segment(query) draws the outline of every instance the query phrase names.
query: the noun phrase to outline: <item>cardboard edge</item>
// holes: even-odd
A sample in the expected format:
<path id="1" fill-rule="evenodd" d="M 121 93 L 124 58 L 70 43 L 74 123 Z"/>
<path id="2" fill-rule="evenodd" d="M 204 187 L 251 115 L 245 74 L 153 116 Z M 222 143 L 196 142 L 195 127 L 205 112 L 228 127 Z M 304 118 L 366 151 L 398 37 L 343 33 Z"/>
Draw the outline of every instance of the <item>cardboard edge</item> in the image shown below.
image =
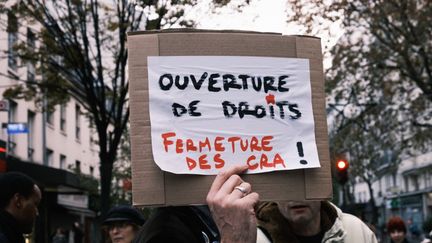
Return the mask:
<path id="1" fill-rule="evenodd" d="M 316 139 L 318 138 L 318 134 L 322 134 L 319 138 L 321 139 L 321 143 L 316 142 L 321 168 L 307 169 L 304 170 L 305 194 L 305 199 L 310 200 L 319 199 L 319 200 L 332 198 L 332 184 L 324 181 L 325 176 L 319 176 L 322 174 L 327 174 L 331 175 L 330 169 L 331 169 L 328 147 L 328 130 L 326 120 L 320 121 L 316 121 L 316 116 L 314 113 L 315 123 L 315 131 Z M 314 67 L 318 64 L 310 61 L 311 88 L 320 89 L 324 92 L 324 79 L 322 71 L 322 60 L 321 63 L 321 67 Z M 304 52 L 304 49 L 300 46 L 305 43 L 305 37 L 305 36 L 296 36 L 295 49 L 297 58 L 304 58 L 310 54 Z M 321 38 L 308 38 L 306 41 L 316 48 L 322 54 L 321 45 Z M 325 94 L 321 97 L 312 97 L 313 107 L 315 103 L 322 104 L 322 110 L 325 110 Z M 313 78 L 312 70 L 320 70 L 320 78 L 311 79 Z M 323 185 L 325 187 L 318 190 L 314 185 Z M 314 79 L 317 82 L 323 82 L 320 84 L 313 84 Z M 320 130 L 320 133 L 318 133 L 317 126 L 325 130 Z"/>
<path id="2" fill-rule="evenodd" d="M 164 184 L 159 186 L 148 185 L 152 183 L 142 183 L 142 181 L 152 181 L 152 175 L 154 175 L 155 171 L 159 170 L 154 162 L 152 162 L 153 166 L 145 171 L 137 168 L 137 166 L 132 166 L 132 181 L 133 185 L 140 185 L 144 184 L 144 187 L 132 187 L 132 201 L 133 205 L 141 206 L 146 205 L 164 205 L 166 201 L 165 187 L 165 176 L 164 172 L 156 173 L 159 181 Z M 133 144 L 133 140 L 137 144 L 142 144 L 143 140 L 142 136 L 138 136 L 139 132 L 135 132 L 139 129 L 131 124 L 131 154 L 133 159 L 141 151 Z M 148 35 L 144 38 L 150 38 L 158 46 L 150 49 L 155 55 L 159 55 L 160 51 L 159 39 L 159 35 Z M 128 61 L 129 69 L 129 78 L 131 79 L 135 76 L 130 74 L 134 69 L 137 63 L 132 61 L 134 59 L 134 55 L 140 55 L 137 53 L 131 53 Z M 140 37 L 136 36 L 128 40 L 128 45 L 138 45 L 140 41 Z M 139 78 L 144 82 L 148 82 L 148 69 L 145 68 Z M 130 95 L 131 102 L 135 99 L 141 99 L 140 94 L 136 92 L 131 92 Z M 139 163 L 145 163 L 142 160 L 132 159 L 132 164 Z M 129 88 L 133 90 L 138 89 L 131 83 Z M 151 150 L 151 139 L 147 145 L 150 152 Z M 148 192 L 155 196 L 149 197 L 144 194 Z M 130 120 L 136 120 L 133 114 L 131 114 Z M 148 91 L 148 88 L 139 88 L 142 91 Z M 152 153 L 148 154 L 152 157 L 149 159 L 153 160 Z M 146 165 L 140 164 L 140 167 Z M 148 99 L 146 103 L 148 106 Z M 151 127 L 149 123 L 149 130 Z M 147 48 L 152 45 L 148 45 Z"/>
<path id="3" fill-rule="evenodd" d="M 221 29 L 217 30 L 213 29 L 206 29 L 184 28 L 170 28 L 172 29 L 154 30 L 137 31 L 127 32 L 128 37 L 129 36 L 147 34 L 159 34 L 180 33 L 199 33 L 197 32 L 204 33 L 229 33 L 248 34 L 265 34 L 282 35 L 281 33 L 275 32 L 263 32 L 255 31 L 243 30 L 225 29 Z"/>

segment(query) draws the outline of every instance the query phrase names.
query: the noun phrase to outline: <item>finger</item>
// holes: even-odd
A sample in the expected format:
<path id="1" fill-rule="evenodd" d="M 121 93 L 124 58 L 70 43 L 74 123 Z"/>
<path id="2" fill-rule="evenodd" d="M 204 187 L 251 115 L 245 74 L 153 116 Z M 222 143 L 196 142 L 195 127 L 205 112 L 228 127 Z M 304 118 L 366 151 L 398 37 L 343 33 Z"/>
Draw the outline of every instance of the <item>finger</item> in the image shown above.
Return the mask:
<path id="1" fill-rule="evenodd" d="M 238 186 L 243 183 L 243 181 L 239 175 L 235 174 L 233 175 L 231 175 L 228 179 L 221 187 L 217 193 L 218 194 L 222 196 L 226 196 L 231 194 L 236 186 Z"/>
<path id="2" fill-rule="evenodd" d="M 235 186 L 233 190 L 230 195 L 231 197 L 236 198 L 241 198 L 245 196 L 251 192 L 251 186 L 250 184 L 246 182 L 242 182 L 239 186 Z"/>
<path id="3" fill-rule="evenodd" d="M 258 204 L 259 200 L 259 194 L 255 192 L 251 192 L 253 193 L 250 193 L 245 196 L 241 199 L 243 201 L 250 204 L 252 207 L 253 208 Z"/>
<path id="4" fill-rule="evenodd" d="M 211 186 L 208 194 L 208 198 L 210 198 L 214 196 L 220 189 L 227 180 L 234 174 L 238 174 L 242 173 L 246 171 L 248 167 L 247 165 L 235 165 L 226 170 L 220 172 L 215 178 Z"/>

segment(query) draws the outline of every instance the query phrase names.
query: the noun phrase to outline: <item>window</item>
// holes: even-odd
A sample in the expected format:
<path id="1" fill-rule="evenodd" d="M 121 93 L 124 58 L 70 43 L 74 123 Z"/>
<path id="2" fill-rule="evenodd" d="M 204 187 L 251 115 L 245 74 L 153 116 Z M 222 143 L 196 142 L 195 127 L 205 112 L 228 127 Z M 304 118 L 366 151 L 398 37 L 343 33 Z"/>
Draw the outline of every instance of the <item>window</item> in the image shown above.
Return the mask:
<path id="1" fill-rule="evenodd" d="M 14 48 L 17 43 L 18 37 L 17 39 L 18 33 L 18 25 L 16 16 L 10 11 L 8 14 L 7 30 L 8 34 L 8 67 L 15 71 L 17 70 L 17 56 L 16 52 Z"/>
<path id="2" fill-rule="evenodd" d="M 426 169 L 425 178 L 425 187 L 428 188 L 432 187 L 432 172 L 429 168 L 427 171 Z"/>
<path id="3" fill-rule="evenodd" d="M 36 40 L 35 35 L 31 30 L 29 27 L 27 30 L 27 43 L 28 47 L 30 50 L 34 50 L 36 47 L 36 43 L 35 45 Z M 35 80 L 35 67 L 33 62 L 29 61 L 28 63 L 27 61 L 27 81 L 32 82 L 36 81 Z"/>
<path id="4" fill-rule="evenodd" d="M 66 156 L 62 154 L 60 154 L 59 167 L 61 169 L 66 169 Z"/>
<path id="5" fill-rule="evenodd" d="M 378 193 L 379 197 L 381 197 L 383 193 L 382 191 L 383 191 L 382 183 L 382 179 L 380 177 L 378 180 Z"/>
<path id="6" fill-rule="evenodd" d="M 75 114 L 75 138 L 78 140 L 80 140 L 80 136 L 81 130 L 80 132 L 81 128 L 80 130 L 81 123 L 80 125 L 81 121 L 81 115 L 80 106 L 78 105 L 76 105 Z"/>
<path id="7" fill-rule="evenodd" d="M 55 110 L 47 110 L 46 113 L 46 117 L 47 121 L 46 121 L 49 125 L 53 126 L 54 124 L 54 114 Z"/>
<path id="8" fill-rule="evenodd" d="M 64 132 L 66 132 L 66 106 L 65 104 L 61 104 L 60 107 L 60 130 Z"/>
<path id="9" fill-rule="evenodd" d="M 89 138 L 89 145 L 91 149 L 93 149 L 95 142 L 93 135 L 96 134 L 96 131 L 94 127 L 94 119 L 91 117 L 89 117 L 89 131 L 90 129 Z"/>
<path id="10" fill-rule="evenodd" d="M 385 177 L 385 184 L 386 188 L 391 188 L 393 185 L 392 175 L 386 174 Z"/>
<path id="11" fill-rule="evenodd" d="M 28 152 L 28 158 L 31 162 L 34 158 L 33 159 L 34 150 L 34 127 L 35 113 L 29 110 L 28 113 Z"/>
<path id="12" fill-rule="evenodd" d="M 46 160 L 47 160 L 44 165 L 51 166 L 53 165 L 53 150 L 47 148 L 46 151 Z"/>
<path id="13" fill-rule="evenodd" d="M 412 175 L 411 178 L 412 184 L 414 188 L 415 191 L 418 191 L 419 189 L 419 184 L 418 175 Z"/>
<path id="14" fill-rule="evenodd" d="M 94 176 L 94 167 L 92 166 L 89 167 L 90 175 L 93 176 Z"/>
<path id="15" fill-rule="evenodd" d="M 81 173 L 81 162 L 78 160 L 76 160 L 75 163 L 75 172 L 77 173 Z"/>
<path id="16" fill-rule="evenodd" d="M 95 142 L 93 138 L 93 137 L 92 133 L 93 134 L 91 131 L 89 138 L 89 146 L 92 150 L 93 149 Z"/>
<path id="17" fill-rule="evenodd" d="M 8 122 L 8 123 L 12 123 L 16 122 L 17 116 L 17 103 L 11 100 L 9 102 Z M 16 145 L 15 136 L 13 135 L 8 135 L 8 153 L 15 154 Z"/>
<path id="18" fill-rule="evenodd" d="M 16 122 L 17 118 L 17 103 L 11 100 L 9 101 L 9 105 L 8 122 L 11 123 Z"/>

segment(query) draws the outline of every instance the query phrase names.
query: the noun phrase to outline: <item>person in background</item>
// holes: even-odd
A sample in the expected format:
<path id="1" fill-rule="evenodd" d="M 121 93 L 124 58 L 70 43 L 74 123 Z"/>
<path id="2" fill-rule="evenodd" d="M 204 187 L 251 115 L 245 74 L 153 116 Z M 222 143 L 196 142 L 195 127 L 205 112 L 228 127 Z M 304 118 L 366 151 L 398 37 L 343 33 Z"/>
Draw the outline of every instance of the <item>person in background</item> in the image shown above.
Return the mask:
<path id="1" fill-rule="evenodd" d="M 135 238 L 137 233 L 141 227 L 145 222 L 144 218 L 140 211 L 130 206 L 116 206 L 109 210 L 105 219 L 103 222 L 103 226 L 105 227 L 109 237 L 109 242 L 116 243 L 131 243 Z"/>
<path id="2" fill-rule="evenodd" d="M 408 239 L 407 241 L 406 236 L 407 230 L 404 221 L 399 217 L 398 216 L 394 216 L 389 219 L 387 223 L 387 231 L 390 237 L 390 242 L 393 243 L 408 243 Z"/>
<path id="3" fill-rule="evenodd" d="M 0 243 L 23 243 L 25 242 L 23 234 L 28 234 L 32 232 L 34 222 L 39 213 L 38 206 L 42 198 L 41 192 L 39 188 L 31 178 L 24 174 L 16 172 L 7 172 L 9 173 L 0 174 Z"/>
<path id="4" fill-rule="evenodd" d="M 421 231 L 419 227 L 415 221 L 414 222 L 413 218 L 409 218 L 407 221 L 407 228 L 409 233 L 407 238 L 412 239 L 410 240 L 416 242 L 420 241 Z"/>
<path id="5" fill-rule="evenodd" d="M 52 243 L 67 243 L 68 241 L 66 236 L 65 231 L 62 227 L 58 227 L 56 230 L 55 234 L 52 239 Z"/>
<path id="6" fill-rule="evenodd" d="M 207 195 L 207 201 L 221 236 L 221 242 L 226 243 L 240 242 L 245 243 L 265 242 L 282 243 L 288 242 L 293 243 L 377 243 L 376 237 L 366 224 L 356 217 L 352 215 L 344 213 L 334 205 L 326 201 L 287 201 L 259 203 L 259 193 L 253 192 L 250 184 L 242 180 L 239 175 L 247 170 L 248 166 L 235 166 L 217 175 Z"/>
<path id="7" fill-rule="evenodd" d="M 83 229 L 81 228 L 81 224 L 78 222 L 74 222 L 72 226 L 72 230 L 73 242 L 76 243 L 83 243 L 84 233 Z"/>

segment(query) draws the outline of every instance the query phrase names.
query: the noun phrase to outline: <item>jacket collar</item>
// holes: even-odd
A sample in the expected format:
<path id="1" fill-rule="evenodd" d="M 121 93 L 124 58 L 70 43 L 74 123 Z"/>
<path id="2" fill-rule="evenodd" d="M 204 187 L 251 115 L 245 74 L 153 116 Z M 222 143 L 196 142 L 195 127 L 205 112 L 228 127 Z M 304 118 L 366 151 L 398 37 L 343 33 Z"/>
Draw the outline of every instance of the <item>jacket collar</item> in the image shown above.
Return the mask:
<path id="1" fill-rule="evenodd" d="M 279 211 L 276 203 L 272 202 L 266 202 L 258 205 L 257 211 L 258 225 L 270 234 L 273 242 L 298 242 L 291 230 L 286 230 L 290 228 L 288 223 Z M 325 232 L 323 239 L 325 240 L 332 239 L 332 241 L 338 242 L 345 237 L 346 233 L 342 226 L 341 216 L 342 218 L 342 211 L 330 202 L 324 201 L 321 204 L 321 230 Z"/>

